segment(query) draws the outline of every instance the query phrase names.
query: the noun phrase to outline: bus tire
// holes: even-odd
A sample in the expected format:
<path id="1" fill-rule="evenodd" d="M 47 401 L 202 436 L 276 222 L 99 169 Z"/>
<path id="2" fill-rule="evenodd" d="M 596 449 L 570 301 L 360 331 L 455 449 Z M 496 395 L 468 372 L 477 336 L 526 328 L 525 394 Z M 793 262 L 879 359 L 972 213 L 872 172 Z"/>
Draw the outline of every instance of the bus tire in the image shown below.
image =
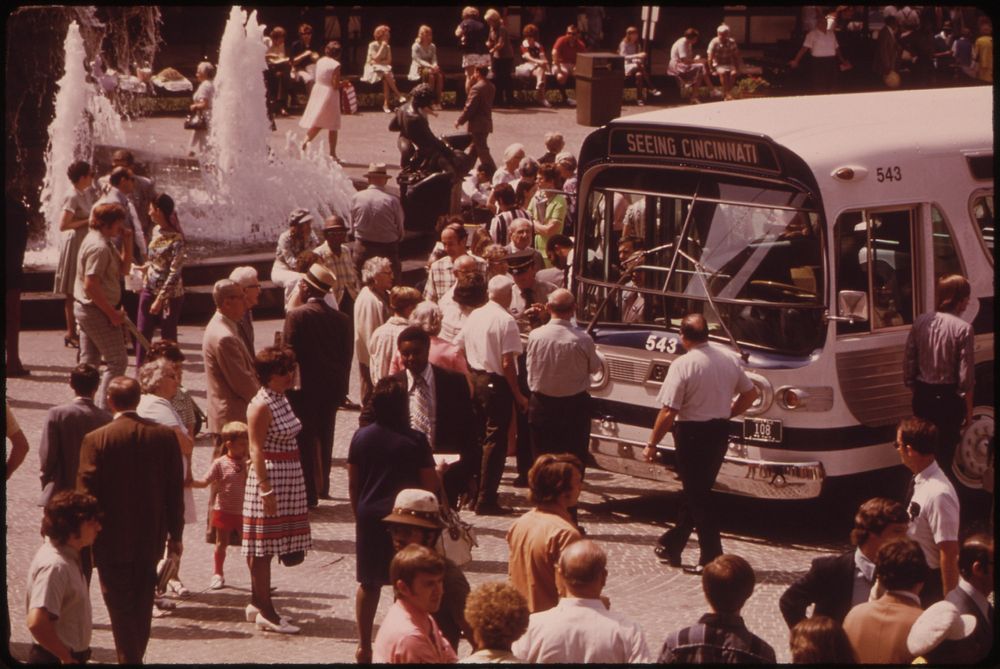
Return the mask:
<path id="1" fill-rule="evenodd" d="M 993 482 L 994 432 L 995 411 L 993 401 L 993 380 L 992 369 L 981 365 L 977 370 L 972 421 L 962 429 L 960 440 L 956 448 L 952 465 L 953 473 L 961 484 L 971 489 L 984 489 L 992 493 Z"/>

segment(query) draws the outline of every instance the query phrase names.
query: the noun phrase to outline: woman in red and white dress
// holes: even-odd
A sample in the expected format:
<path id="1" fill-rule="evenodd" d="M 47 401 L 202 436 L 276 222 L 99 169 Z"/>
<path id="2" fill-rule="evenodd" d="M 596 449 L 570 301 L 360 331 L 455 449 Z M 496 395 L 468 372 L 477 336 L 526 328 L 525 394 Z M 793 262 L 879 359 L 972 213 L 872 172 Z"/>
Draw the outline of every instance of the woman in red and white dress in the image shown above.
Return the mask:
<path id="1" fill-rule="evenodd" d="M 301 430 L 301 423 L 293 411 L 284 393 L 294 385 L 296 366 L 295 356 L 290 348 L 268 347 L 258 352 L 254 364 L 262 387 L 251 401 L 247 410 L 251 466 L 248 473 L 243 506 L 243 540 L 241 554 L 248 557 L 251 574 L 252 602 L 246 609 L 246 617 L 262 629 L 285 634 L 296 634 L 299 629 L 277 613 L 272 603 L 270 588 L 272 557 L 306 552 L 312 547 L 305 484 L 300 462 L 296 436 Z"/>

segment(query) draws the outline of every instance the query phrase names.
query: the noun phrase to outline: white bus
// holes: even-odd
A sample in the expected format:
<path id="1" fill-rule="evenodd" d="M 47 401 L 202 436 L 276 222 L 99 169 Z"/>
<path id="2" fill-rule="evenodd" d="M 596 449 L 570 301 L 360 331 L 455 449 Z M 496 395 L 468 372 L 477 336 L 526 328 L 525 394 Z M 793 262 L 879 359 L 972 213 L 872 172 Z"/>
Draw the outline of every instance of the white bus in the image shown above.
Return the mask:
<path id="1" fill-rule="evenodd" d="M 590 323 L 604 367 L 594 378 L 590 453 L 601 468 L 676 485 L 675 473 L 643 460 L 642 453 L 657 411 L 656 394 L 672 360 L 682 353 L 678 332 L 681 316 L 694 310 L 707 316 L 713 340 L 735 348 L 761 395 L 747 415 L 731 422 L 729 448 L 715 490 L 758 497 L 796 499 L 818 497 L 825 481 L 899 465 L 893 445 L 897 421 L 911 414 L 911 394 L 902 382 L 903 346 L 915 317 L 933 308 L 936 277 L 959 272 L 971 280 L 973 300 L 962 317 L 975 326 L 975 413 L 955 454 L 956 475 L 968 487 L 981 487 L 992 471 L 994 320 L 994 228 L 992 87 L 979 87 L 749 100 L 662 110 L 617 119 L 587 137 L 580 154 L 574 281 L 581 324 Z M 670 466 L 674 456 L 670 434 L 658 445 L 660 460 Z M 635 244 L 647 251 L 624 261 Z"/>

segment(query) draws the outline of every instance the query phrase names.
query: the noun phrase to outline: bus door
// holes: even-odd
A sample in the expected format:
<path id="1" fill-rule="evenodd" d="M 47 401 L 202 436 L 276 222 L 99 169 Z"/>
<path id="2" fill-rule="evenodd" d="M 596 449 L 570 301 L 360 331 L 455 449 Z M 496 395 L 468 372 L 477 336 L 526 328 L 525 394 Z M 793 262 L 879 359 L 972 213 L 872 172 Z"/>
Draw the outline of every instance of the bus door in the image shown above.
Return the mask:
<path id="1" fill-rule="evenodd" d="M 916 206 L 846 211 L 838 217 L 834 229 L 834 265 L 836 269 L 836 291 L 860 291 L 866 298 L 868 319 L 854 322 L 838 321 L 836 358 L 840 389 L 849 410 L 861 424 L 873 427 L 893 425 L 911 413 L 911 393 L 903 384 L 902 366 L 904 345 L 911 325 L 920 309 L 915 233 L 920 208 Z"/>

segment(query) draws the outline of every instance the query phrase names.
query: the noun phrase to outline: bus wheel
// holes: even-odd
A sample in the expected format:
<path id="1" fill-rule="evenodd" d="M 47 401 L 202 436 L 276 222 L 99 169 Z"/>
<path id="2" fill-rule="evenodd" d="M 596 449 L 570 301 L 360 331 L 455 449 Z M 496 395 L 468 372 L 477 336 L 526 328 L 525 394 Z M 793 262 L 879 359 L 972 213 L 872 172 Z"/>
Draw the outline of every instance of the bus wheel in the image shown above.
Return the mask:
<path id="1" fill-rule="evenodd" d="M 991 488 L 993 483 L 994 423 L 994 407 L 984 406 L 974 406 L 972 420 L 963 430 L 955 451 L 952 468 L 957 479 L 964 485 L 973 489 Z"/>

